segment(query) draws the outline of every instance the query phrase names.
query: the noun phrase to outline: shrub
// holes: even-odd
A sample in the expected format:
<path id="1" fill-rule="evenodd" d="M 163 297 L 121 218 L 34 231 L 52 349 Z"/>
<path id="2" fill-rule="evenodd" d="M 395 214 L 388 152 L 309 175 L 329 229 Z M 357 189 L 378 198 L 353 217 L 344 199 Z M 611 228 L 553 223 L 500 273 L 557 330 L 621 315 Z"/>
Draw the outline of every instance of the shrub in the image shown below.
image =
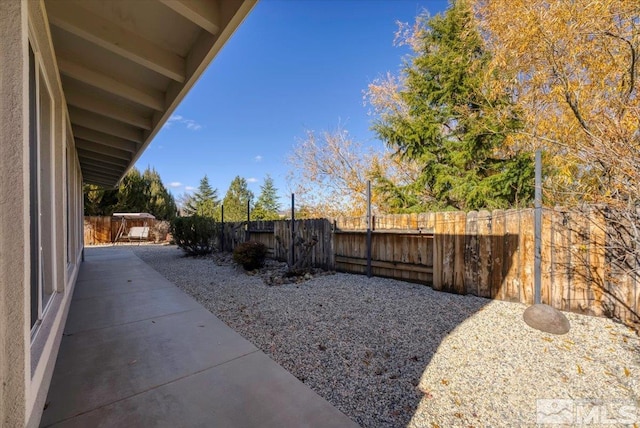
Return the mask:
<path id="1" fill-rule="evenodd" d="M 171 226 L 169 222 L 165 220 L 161 221 L 156 221 L 152 229 L 154 240 L 156 243 L 165 241 L 167 240 L 167 236 L 169 232 L 170 226 Z"/>
<path id="2" fill-rule="evenodd" d="M 219 229 L 217 222 L 211 218 L 194 215 L 189 217 L 178 217 L 173 220 L 171 224 L 171 232 L 173 239 L 179 248 L 183 249 L 189 256 L 205 255 L 214 251 L 214 241 L 218 235 Z"/>
<path id="3" fill-rule="evenodd" d="M 233 260 L 237 263 L 243 266 L 244 270 L 253 270 L 264 266 L 264 262 L 267 254 L 267 247 L 262 243 L 254 241 L 250 241 L 240 244 L 233 250 Z"/>

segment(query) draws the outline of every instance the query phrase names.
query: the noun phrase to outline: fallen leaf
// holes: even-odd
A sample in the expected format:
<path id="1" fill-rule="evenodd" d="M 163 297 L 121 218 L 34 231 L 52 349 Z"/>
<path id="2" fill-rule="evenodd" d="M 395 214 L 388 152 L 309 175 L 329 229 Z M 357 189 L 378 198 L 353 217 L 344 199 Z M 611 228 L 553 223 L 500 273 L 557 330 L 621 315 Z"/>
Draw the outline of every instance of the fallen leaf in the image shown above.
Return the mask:
<path id="1" fill-rule="evenodd" d="M 626 366 L 624 369 L 625 376 L 628 377 L 630 376 L 630 371 Z"/>
<path id="2" fill-rule="evenodd" d="M 577 365 L 577 370 L 578 374 L 582 374 L 584 373 L 583 370 L 580 365 Z"/>
<path id="3" fill-rule="evenodd" d="M 449 383 L 450 382 L 446 379 L 442 379 L 441 382 L 443 385 L 448 385 Z"/>
<path id="4" fill-rule="evenodd" d="M 547 337 L 543 337 L 542 340 L 544 340 L 548 342 L 552 342 L 554 340 L 551 338 Z"/>

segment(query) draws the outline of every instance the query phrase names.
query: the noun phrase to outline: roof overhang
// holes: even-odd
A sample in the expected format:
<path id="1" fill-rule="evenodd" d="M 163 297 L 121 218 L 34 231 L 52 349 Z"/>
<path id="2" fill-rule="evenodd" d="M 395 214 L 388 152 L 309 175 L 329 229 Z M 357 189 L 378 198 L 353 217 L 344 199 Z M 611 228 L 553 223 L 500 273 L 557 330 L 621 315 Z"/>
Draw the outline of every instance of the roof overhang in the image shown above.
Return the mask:
<path id="1" fill-rule="evenodd" d="M 183 98 L 253 7 L 258 0 L 44 0 L 62 86 L 68 110 L 71 130 L 85 183 L 114 186 L 134 164 Z"/>

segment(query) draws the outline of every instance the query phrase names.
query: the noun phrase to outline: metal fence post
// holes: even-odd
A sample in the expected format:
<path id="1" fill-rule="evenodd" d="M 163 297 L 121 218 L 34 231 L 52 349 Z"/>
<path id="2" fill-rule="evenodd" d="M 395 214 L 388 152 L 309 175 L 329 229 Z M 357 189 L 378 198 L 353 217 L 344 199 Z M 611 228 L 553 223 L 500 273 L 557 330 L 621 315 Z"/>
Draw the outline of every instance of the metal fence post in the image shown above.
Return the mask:
<path id="1" fill-rule="evenodd" d="M 370 279 L 372 275 L 372 233 L 371 200 L 371 184 L 370 179 L 367 183 L 367 236 L 366 240 L 367 262 L 367 275 Z"/>
<path id="2" fill-rule="evenodd" d="M 541 151 L 539 148 L 535 153 L 535 182 L 534 211 L 534 235 L 535 239 L 534 248 L 534 304 L 541 304 L 541 237 L 542 215 L 542 182 Z"/>
<path id="3" fill-rule="evenodd" d="M 220 243 L 221 251 L 224 251 L 224 242 L 225 238 L 224 227 L 224 206 L 225 205 L 221 204 L 221 226 L 220 239 Z"/>
<path id="4" fill-rule="evenodd" d="M 290 246 L 291 258 L 291 262 L 290 266 L 292 267 L 295 263 L 295 244 L 294 246 L 295 240 L 295 196 L 292 192 L 291 199 L 291 241 Z"/>

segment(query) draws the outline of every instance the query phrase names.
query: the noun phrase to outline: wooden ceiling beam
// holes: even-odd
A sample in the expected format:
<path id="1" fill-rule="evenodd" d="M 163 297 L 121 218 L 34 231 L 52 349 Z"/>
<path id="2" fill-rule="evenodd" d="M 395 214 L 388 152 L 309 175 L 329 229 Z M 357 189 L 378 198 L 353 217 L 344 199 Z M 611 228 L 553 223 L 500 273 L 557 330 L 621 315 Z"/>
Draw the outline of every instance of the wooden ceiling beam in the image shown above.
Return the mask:
<path id="1" fill-rule="evenodd" d="M 145 117 L 127 106 L 119 105 L 110 101 L 82 90 L 67 82 L 65 85 L 65 95 L 68 105 L 74 106 L 120 122 L 128 124 L 142 129 L 151 130 L 151 122 L 150 118 Z"/>
<path id="2" fill-rule="evenodd" d="M 175 12 L 212 34 L 217 34 L 220 29 L 220 6 L 218 1 L 186 0 L 159 0 L 164 4 Z"/>
<path id="3" fill-rule="evenodd" d="M 58 66 L 62 74 L 89 85 L 100 89 L 157 111 L 164 111 L 164 94 L 156 90 L 146 88 L 134 87 L 126 84 L 121 81 L 95 70 L 90 69 L 78 63 L 58 55 Z"/>
<path id="4" fill-rule="evenodd" d="M 139 36 L 136 32 L 128 30 L 105 18 L 75 5 L 70 6 L 63 1 L 46 1 L 47 13 L 51 24 L 140 65 L 180 83 L 185 82 L 185 70 L 184 59 L 178 55 Z"/>
<path id="5" fill-rule="evenodd" d="M 121 138 L 141 144 L 145 141 L 142 130 L 138 128 L 117 121 L 112 119 L 105 118 L 86 110 L 68 105 L 70 120 L 73 125 L 77 125 Z"/>
<path id="6" fill-rule="evenodd" d="M 88 159 L 117 166 L 126 169 L 130 163 L 119 158 L 115 158 L 110 156 L 101 154 L 83 149 L 81 148 L 77 148 L 78 156 L 81 164 L 83 159 Z"/>
<path id="7" fill-rule="evenodd" d="M 81 139 L 75 137 L 75 143 L 77 148 L 103 155 L 106 155 L 115 158 L 121 159 L 125 161 L 131 161 L 131 152 L 126 151 L 114 148 L 97 143 Z"/>
<path id="8" fill-rule="evenodd" d="M 127 152 L 134 153 L 139 149 L 139 145 L 128 140 L 87 128 L 75 125 L 72 125 L 73 136 L 76 138 L 101 144 L 114 148 L 127 151 Z"/>

